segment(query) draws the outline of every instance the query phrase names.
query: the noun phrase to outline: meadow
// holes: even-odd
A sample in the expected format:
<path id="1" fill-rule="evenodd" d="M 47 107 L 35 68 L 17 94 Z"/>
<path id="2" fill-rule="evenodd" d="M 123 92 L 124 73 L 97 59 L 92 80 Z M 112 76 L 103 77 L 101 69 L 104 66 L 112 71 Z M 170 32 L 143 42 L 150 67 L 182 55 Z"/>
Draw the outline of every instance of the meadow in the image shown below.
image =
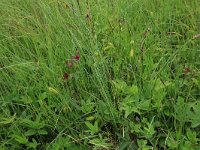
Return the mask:
<path id="1" fill-rule="evenodd" d="M 50 150 L 153 150 L 200 150 L 200 6 L 200 0 L 194 0 L 81 0 L 0 0 L 0 7 L 0 142 L 0 150 L 21 150 L 25 149 Z"/>

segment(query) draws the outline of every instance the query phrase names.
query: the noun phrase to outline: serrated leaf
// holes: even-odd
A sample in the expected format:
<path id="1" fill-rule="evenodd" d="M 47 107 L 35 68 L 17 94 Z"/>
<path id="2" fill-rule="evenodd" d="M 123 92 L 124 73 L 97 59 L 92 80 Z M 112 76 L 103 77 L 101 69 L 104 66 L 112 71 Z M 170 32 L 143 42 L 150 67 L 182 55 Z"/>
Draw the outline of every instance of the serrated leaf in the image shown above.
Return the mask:
<path id="1" fill-rule="evenodd" d="M 28 130 L 26 133 L 25 131 L 25 136 L 29 136 L 37 134 L 37 131 L 33 129 Z"/>
<path id="2" fill-rule="evenodd" d="M 152 138 L 152 137 L 156 132 L 154 129 L 154 128 L 153 124 L 149 123 L 148 122 L 148 127 L 144 127 L 144 131 L 143 132 L 145 137 L 148 139 Z"/>
<path id="3" fill-rule="evenodd" d="M 49 133 L 45 130 L 39 129 L 41 130 L 36 131 L 39 133 L 37 134 L 45 135 Z"/>
<path id="4" fill-rule="evenodd" d="M 175 111 L 174 115 L 175 119 L 179 120 L 181 122 L 188 122 L 190 117 L 191 112 L 190 110 L 191 106 L 187 103 L 185 103 L 184 99 L 182 97 L 178 97 L 175 107 Z"/>
<path id="5" fill-rule="evenodd" d="M 193 105 L 192 109 L 193 107 L 193 113 L 191 115 L 192 128 L 195 128 L 199 126 L 200 124 L 200 102 L 198 102 L 194 105 Z"/>
<path id="6" fill-rule="evenodd" d="M 155 90 L 158 91 L 159 91 L 165 88 L 165 85 L 160 81 L 162 80 L 158 79 L 155 81 Z"/>
<path id="7" fill-rule="evenodd" d="M 141 131 L 141 124 L 137 124 L 132 122 L 130 124 L 131 132 L 134 133 L 132 132 L 140 133 Z"/>
<path id="8" fill-rule="evenodd" d="M 34 121 L 27 119 L 23 119 L 22 121 L 22 125 L 33 129 L 40 129 L 44 127 L 45 125 L 45 123 L 43 122 Z"/>
<path id="9" fill-rule="evenodd" d="M 9 118 L 1 117 L 0 120 L 3 120 L 1 121 L 0 121 L 0 125 L 3 125 L 8 124 L 13 122 L 16 116 L 16 112 L 14 115 Z"/>
<path id="10" fill-rule="evenodd" d="M 123 80 L 120 80 L 116 79 L 118 80 L 113 80 L 112 82 L 116 89 L 120 91 L 125 91 L 125 90 L 127 87 L 126 81 L 125 83 Z"/>
<path id="11" fill-rule="evenodd" d="M 39 101 L 42 101 L 47 98 L 47 93 L 45 92 L 39 95 Z"/>
<path id="12" fill-rule="evenodd" d="M 152 150 L 152 147 L 147 145 L 147 140 L 140 139 L 140 141 L 138 138 L 137 143 L 140 150 Z"/>
<path id="13" fill-rule="evenodd" d="M 103 139 L 100 139 L 96 138 L 91 140 L 88 142 L 98 147 L 103 147 L 101 148 L 109 149 L 109 148 L 111 145 L 105 142 L 107 141 Z"/>
<path id="14" fill-rule="evenodd" d="M 87 121 L 85 122 L 86 126 L 90 129 L 91 134 L 94 134 L 99 131 L 98 127 L 98 123 L 99 122 L 95 121 L 94 125 Z"/>
<path id="15" fill-rule="evenodd" d="M 37 142 L 33 137 L 32 141 L 34 142 L 30 142 L 26 144 L 31 148 L 36 149 L 36 147 L 40 144 L 38 143 Z"/>
<path id="16" fill-rule="evenodd" d="M 131 144 L 131 141 L 127 141 L 129 142 L 122 142 L 119 146 L 118 150 L 124 150 L 128 148 Z"/>
<path id="17" fill-rule="evenodd" d="M 192 78 L 193 83 L 200 88 L 200 85 L 199 80 L 195 79 L 196 78 Z"/>
<path id="18" fill-rule="evenodd" d="M 94 127 L 90 122 L 86 121 L 85 123 L 87 127 L 91 130 L 94 130 Z"/>
<path id="19" fill-rule="evenodd" d="M 168 140 L 166 141 L 169 148 L 177 149 L 179 145 L 178 141 L 175 140 L 174 137 L 170 136 L 166 139 Z"/>
<path id="20" fill-rule="evenodd" d="M 125 118 L 126 118 L 132 113 L 136 113 L 140 114 L 139 108 L 138 110 L 136 103 L 140 100 L 138 100 L 138 97 L 127 96 L 123 101 L 121 104 L 120 109 L 121 111 L 125 111 Z"/>
<path id="21" fill-rule="evenodd" d="M 196 135 L 197 136 L 196 132 L 191 130 L 192 129 L 187 128 L 187 132 L 186 133 L 187 137 L 191 142 L 196 143 L 197 141 Z"/>
<path id="22" fill-rule="evenodd" d="M 138 87 L 134 85 L 133 85 L 129 88 L 128 89 L 127 94 L 134 95 L 138 94 Z"/>
<path id="23" fill-rule="evenodd" d="M 142 110 L 149 110 L 151 102 L 151 100 L 145 100 L 141 101 L 138 105 L 138 108 Z"/>
<path id="24" fill-rule="evenodd" d="M 12 135 L 13 138 L 18 142 L 22 144 L 27 144 L 28 143 L 28 139 L 26 137 L 17 135 Z"/>
<path id="25" fill-rule="evenodd" d="M 59 93 L 57 89 L 52 87 L 48 87 L 49 92 L 56 94 L 60 94 Z"/>

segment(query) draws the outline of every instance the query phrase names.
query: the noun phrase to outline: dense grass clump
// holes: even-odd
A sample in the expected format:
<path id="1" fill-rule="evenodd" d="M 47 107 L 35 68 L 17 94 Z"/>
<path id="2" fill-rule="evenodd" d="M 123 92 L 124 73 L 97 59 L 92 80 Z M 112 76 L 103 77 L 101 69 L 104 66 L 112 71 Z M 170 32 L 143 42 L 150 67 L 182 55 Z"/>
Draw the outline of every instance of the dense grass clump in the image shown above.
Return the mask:
<path id="1" fill-rule="evenodd" d="M 160 149 L 200 150 L 200 6 L 200 0 L 131 0 L 81 0 L 0 0 L 0 7 L 0 131 L 0 149 L 4 150 L 11 149 L 45 149 L 56 150 L 65 149 L 69 150 L 108 149 L 130 150 L 139 149 L 143 150 Z"/>

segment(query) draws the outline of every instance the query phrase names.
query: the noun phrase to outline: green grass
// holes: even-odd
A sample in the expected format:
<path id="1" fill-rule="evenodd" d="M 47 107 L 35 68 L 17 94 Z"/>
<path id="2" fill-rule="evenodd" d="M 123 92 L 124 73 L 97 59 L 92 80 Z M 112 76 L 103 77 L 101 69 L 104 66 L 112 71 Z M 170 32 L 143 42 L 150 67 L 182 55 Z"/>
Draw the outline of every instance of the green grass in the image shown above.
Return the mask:
<path id="1" fill-rule="evenodd" d="M 83 149 L 113 149 L 125 150 L 141 149 L 139 150 L 162 149 L 195 150 L 200 149 L 200 38 L 200 0 L 131 0 L 114 0 L 106 1 L 100 0 L 92 1 L 86 0 L 82 1 L 76 0 L 0 0 L 0 7 L 0 131 L 0 149 L 4 150 L 11 149 L 45 149 L 56 150 L 65 149 L 70 150 Z M 72 60 L 73 56 L 80 56 L 80 60 Z M 64 73 L 69 74 L 68 78 L 63 77 Z M 72 67 L 68 66 L 70 62 L 74 63 Z"/>

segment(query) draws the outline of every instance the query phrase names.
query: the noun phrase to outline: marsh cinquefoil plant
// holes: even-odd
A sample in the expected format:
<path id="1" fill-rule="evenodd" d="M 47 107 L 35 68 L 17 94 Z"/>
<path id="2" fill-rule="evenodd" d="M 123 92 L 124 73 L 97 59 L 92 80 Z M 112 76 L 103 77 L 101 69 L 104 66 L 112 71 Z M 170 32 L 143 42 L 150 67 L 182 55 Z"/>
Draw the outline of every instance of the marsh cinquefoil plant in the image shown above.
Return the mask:
<path id="1" fill-rule="evenodd" d="M 132 150 L 136 149 L 143 150 L 159 149 L 172 150 L 200 150 L 200 61 L 200 32 L 200 0 L 154 0 L 150 1 L 144 0 L 112 0 L 108 1 L 98 0 L 34 0 L 30 1 L 26 0 L 15 1 L 11 0 L 0 0 L 0 6 L 0 131 L 0 149 L 4 150 L 11 149 L 41 149 L 58 150 L 62 149 L 73 150 L 87 150 L 92 149 L 96 150 L 107 149 Z"/>

